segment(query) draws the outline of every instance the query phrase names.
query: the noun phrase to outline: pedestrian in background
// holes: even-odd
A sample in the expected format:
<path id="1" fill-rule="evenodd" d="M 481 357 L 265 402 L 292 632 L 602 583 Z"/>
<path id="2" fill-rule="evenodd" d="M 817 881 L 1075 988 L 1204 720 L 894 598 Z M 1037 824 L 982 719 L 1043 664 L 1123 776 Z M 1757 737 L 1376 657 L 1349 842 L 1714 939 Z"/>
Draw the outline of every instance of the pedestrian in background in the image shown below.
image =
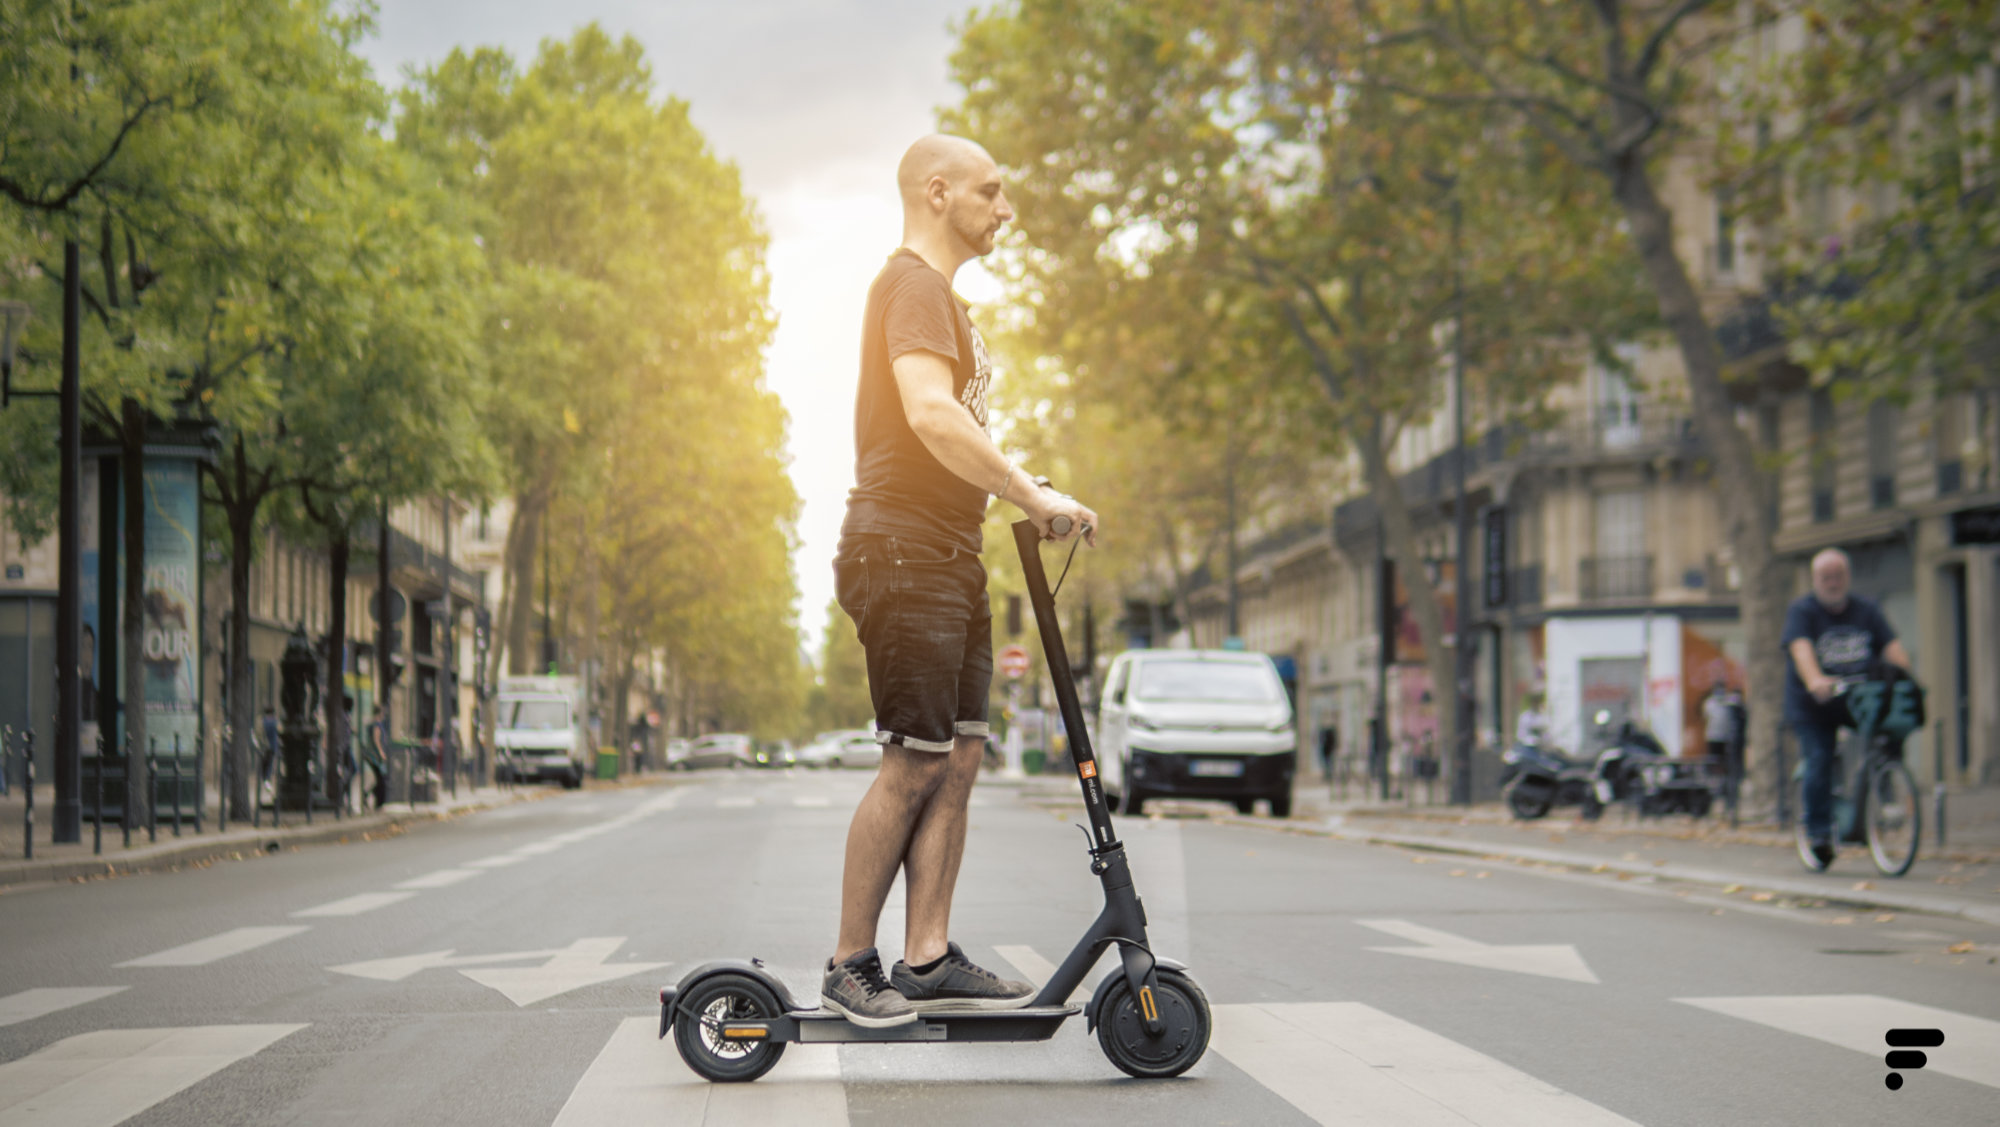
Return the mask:
<path id="1" fill-rule="evenodd" d="M 1704 732 L 1708 759 L 1723 772 L 1725 801 L 1735 808 L 1741 767 L 1740 758 L 1742 743 L 1744 708 L 1741 695 L 1729 684 L 1725 668 L 1718 662 L 1710 690 L 1703 701 Z"/>
<path id="2" fill-rule="evenodd" d="M 1334 761 L 1337 754 L 1339 735 L 1337 725 L 1329 725 L 1321 729 L 1319 737 L 1319 756 L 1322 768 L 1323 779 L 1330 785 L 1332 781 Z"/>
<path id="3" fill-rule="evenodd" d="M 274 708 L 268 705 L 264 708 L 261 722 L 263 749 L 260 772 L 260 781 L 269 782 L 272 778 L 279 747 L 279 730 Z"/>
<path id="4" fill-rule="evenodd" d="M 388 753 L 389 735 L 386 720 L 380 707 L 376 706 L 373 711 L 373 720 L 369 726 L 366 752 L 367 764 L 374 774 L 372 791 L 375 809 L 379 810 L 386 804 L 388 789 Z"/>

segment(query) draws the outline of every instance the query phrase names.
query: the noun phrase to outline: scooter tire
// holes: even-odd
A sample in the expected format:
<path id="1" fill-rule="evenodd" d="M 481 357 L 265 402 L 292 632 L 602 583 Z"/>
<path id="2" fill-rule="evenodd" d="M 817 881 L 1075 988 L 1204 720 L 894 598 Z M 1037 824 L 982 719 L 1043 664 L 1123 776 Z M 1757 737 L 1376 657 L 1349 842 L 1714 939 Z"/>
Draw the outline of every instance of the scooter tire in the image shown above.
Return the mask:
<path id="1" fill-rule="evenodd" d="M 689 1069 L 713 1083 L 751 1082 L 768 1072 L 782 1056 L 786 1043 L 773 1041 L 733 1042 L 721 1039 L 721 1024 L 728 1020 L 747 1021 L 780 1017 L 782 1012 L 778 1000 L 764 984 L 745 974 L 721 974 L 702 980 L 677 1008 L 672 1025 L 676 1047 Z"/>
<path id="2" fill-rule="evenodd" d="M 1212 1017 L 1206 996 L 1190 976 L 1164 967 L 1157 971 L 1158 988 L 1157 1007 L 1165 1028 L 1158 1038 L 1147 1035 L 1143 1014 L 1122 970 L 1115 967 L 1110 973 L 1119 976 L 1105 994 L 1095 1019 L 1101 1048 L 1109 1060 L 1122 1071 L 1135 1078 L 1166 1078 L 1180 1075 L 1199 1061 L 1207 1049 L 1212 1029 Z"/>

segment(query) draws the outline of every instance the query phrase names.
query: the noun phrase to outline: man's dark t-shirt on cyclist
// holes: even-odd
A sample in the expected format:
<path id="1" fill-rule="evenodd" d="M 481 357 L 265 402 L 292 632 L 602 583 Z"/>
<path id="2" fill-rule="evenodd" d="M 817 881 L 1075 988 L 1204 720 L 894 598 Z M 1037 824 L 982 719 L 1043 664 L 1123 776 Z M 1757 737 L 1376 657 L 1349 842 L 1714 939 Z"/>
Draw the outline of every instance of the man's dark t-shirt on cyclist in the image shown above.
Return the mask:
<path id="1" fill-rule="evenodd" d="M 991 368 L 984 344 L 970 320 L 967 304 L 953 292 L 948 281 L 914 252 L 901 248 L 890 257 L 870 288 L 865 314 L 856 413 L 856 484 L 849 497 L 842 535 L 891 535 L 978 554 L 988 494 L 938 463 L 907 422 L 892 368 L 894 359 L 915 351 L 929 351 L 953 363 L 953 394 L 982 428 L 986 425 Z"/>
<path id="2" fill-rule="evenodd" d="M 1820 669 L 1830 678 L 1856 677 L 1866 674 L 1897 635 L 1874 601 L 1850 592 L 1842 611 L 1831 612 L 1810 592 L 1795 600 L 1788 609 L 1781 644 L 1786 652 L 1785 715 L 1789 721 L 1831 725 L 1844 720 L 1845 712 L 1837 702 L 1818 703 L 1804 684 L 1790 656 L 1791 643 L 1800 638 L 1811 640 Z"/>

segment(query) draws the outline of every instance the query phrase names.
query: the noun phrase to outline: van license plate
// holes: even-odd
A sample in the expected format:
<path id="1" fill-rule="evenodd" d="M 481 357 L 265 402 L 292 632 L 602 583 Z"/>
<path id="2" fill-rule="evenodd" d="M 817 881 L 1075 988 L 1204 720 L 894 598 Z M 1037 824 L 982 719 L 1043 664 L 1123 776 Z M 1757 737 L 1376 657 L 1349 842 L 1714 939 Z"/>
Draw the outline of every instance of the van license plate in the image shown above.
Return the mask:
<path id="1" fill-rule="evenodd" d="M 1243 762 L 1236 760 L 1197 759 L 1190 764 L 1190 774 L 1199 777 L 1226 777 L 1231 778 L 1240 777 L 1243 773 Z"/>

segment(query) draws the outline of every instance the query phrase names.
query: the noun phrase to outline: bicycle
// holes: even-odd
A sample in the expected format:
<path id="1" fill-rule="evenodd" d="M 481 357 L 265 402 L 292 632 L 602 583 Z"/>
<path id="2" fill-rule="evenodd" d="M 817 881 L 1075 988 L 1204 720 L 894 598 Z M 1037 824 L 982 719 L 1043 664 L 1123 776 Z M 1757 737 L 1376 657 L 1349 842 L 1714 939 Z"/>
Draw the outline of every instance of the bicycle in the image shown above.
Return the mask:
<path id="1" fill-rule="evenodd" d="M 1916 859 L 1922 831 L 1922 811 L 1914 778 L 1903 761 L 1903 740 L 1923 725 L 1923 689 L 1899 669 L 1894 677 L 1843 679 L 1835 698 L 1844 701 L 1852 729 L 1864 753 L 1849 782 L 1844 785 L 1838 754 L 1832 764 L 1834 819 L 1837 843 L 1865 843 L 1880 874 L 1899 878 L 1908 872 Z M 1798 798 L 1795 838 L 1800 859 L 1810 870 L 1821 871 L 1807 834 L 1804 817 L 1804 761 L 1793 772 Z"/>

